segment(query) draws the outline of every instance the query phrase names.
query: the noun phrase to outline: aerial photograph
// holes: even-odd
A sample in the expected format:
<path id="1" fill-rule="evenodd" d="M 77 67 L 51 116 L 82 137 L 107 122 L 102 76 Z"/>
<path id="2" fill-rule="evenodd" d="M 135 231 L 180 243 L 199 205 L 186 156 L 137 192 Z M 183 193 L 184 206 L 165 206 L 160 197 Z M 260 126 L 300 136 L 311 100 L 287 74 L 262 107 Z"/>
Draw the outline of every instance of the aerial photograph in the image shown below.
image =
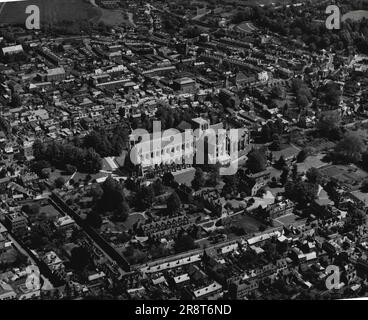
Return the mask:
<path id="1" fill-rule="evenodd" d="M 134 315 L 229 315 L 232 304 L 240 300 L 335 300 L 368 298 L 368 0 L 0 0 L 0 300 L 125 300 L 118 303 L 135 303 Z"/>

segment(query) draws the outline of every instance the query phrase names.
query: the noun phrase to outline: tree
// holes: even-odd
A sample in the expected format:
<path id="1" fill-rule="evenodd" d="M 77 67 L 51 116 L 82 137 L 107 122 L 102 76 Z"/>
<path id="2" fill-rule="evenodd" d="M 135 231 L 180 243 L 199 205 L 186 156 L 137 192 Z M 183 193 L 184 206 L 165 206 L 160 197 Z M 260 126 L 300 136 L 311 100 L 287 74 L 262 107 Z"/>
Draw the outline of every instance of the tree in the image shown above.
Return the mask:
<path id="1" fill-rule="evenodd" d="M 324 188 L 327 193 L 329 197 L 334 203 L 337 206 L 339 203 L 341 196 L 339 192 L 338 191 L 338 185 L 334 180 L 330 180 L 324 187 Z"/>
<path id="2" fill-rule="evenodd" d="M 11 103 L 11 107 L 14 108 L 19 108 L 22 104 L 22 100 L 18 94 L 13 94 L 12 96 Z"/>
<path id="3" fill-rule="evenodd" d="M 104 192 L 100 185 L 99 184 L 95 184 L 91 189 L 90 194 L 91 197 L 92 195 L 93 200 L 96 201 L 100 200 L 104 193 Z"/>
<path id="4" fill-rule="evenodd" d="M 239 188 L 239 180 L 237 175 L 232 175 L 230 176 L 224 176 L 224 179 L 225 185 L 223 186 L 222 193 L 223 196 L 232 195 L 235 193 L 237 193 Z"/>
<path id="5" fill-rule="evenodd" d="M 288 167 L 284 167 L 282 173 L 280 177 L 280 183 L 283 185 L 285 185 L 286 181 L 287 182 L 289 175 L 289 171 L 290 171 Z"/>
<path id="6" fill-rule="evenodd" d="M 49 162 L 48 162 L 44 160 L 40 160 L 38 161 L 33 161 L 31 164 L 31 170 L 37 174 L 42 178 L 48 178 L 48 176 L 44 177 L 42 175 L 42 170 L 46 169 L 48 172 L 47 168 L 51 167 L 50 166 Z"/>
<path id="7" fill-rule="evenodd" d="M 0 116 L 0 128 L 3 132 L 4 130 L 5 135 L 7 135 L 7 136 L 11 133 L 11 129 L 12 129 L 10 124 L 8 120 L 5 117 L 1 116 Z"/>
<path id="8" fill-rule="evenodd" d="M 276 169 L 282 170 L 286 165 L 287 167 L 287 164 L 283 156 L 281 155 L 279 159 L 275 164 L 275 168 L 278 168 Z"/>
<path id="9" fill-rule="evenodd" d="M 95 150 L 91 148 L 84 152 L 84 164 L 78 168 L 79 171 L 89 173 L 96 173 L 100 170 L 102 162 L 102 160 L 100 156 Z"/>
<path id="10" fill-rule="evenodd" d="M 174 180 L 174 177 L 172 173 L 170 172 L 165 172 L 162 178 L 162 183 L 166 186 L 171 186 Z"/>
<path id="11" fill-rule="evenodd" d="M 265 170 L 267 165 L 267 161 L 266 157 L 264 153 L 257 149 L 253 149 L 248 155 L 247 163 L 247 168 L 253 173 L 257 173 Z"/>
<path id="12" fill-rule="evenodd" d="M 196 26 L 189 26 L 182 31 L 184 36 L 187 38 L 193 38 L 197 37 L 201 34 L 201 30 Z"/>
<path id="13" fill-rule="evenodd" d="M 294 164 L 292 167 L 291 174 L 291 178 L 293 181 L 297 181 L 301 179 L 300 178 L 298 171 L 298 167 L 297 164 Z"/>
<path id="14" fill-rule="evenodd" d="M 103 195 L 98 202 L 98 210 L 101 210 L 103 212 L 113 212 L 122 208 L 124 202 L 126 202 L 123 186 L 117 181 L 110 176 L 102 184 Z"/>
<path id="15" fill-rule="evenodd" d="M 47 168 L 43 168 L 39 174 L 40 178 L 44 179 L 48 179 L 50 176 L 50 170 Z"/>
<path id="16" fill-rule="evenodd" d="M 302 181 L 288 181 L 285 185 L 285 195 L 291 200 L 303 205 L 310 203 L 314 200 L 315 200 L 318 193 L 318 186 L 319 185 L 308 182 Z"/>
<path id="17" fill-rule="evenodd" d="M 98 29 L 101 30 L 99 31 L 104 33 L 109 31 L 109 27 L 105 22 L 101 21 L 99 22 L 98 23 Z"/>
<path id="18" fill-rule="evenodd" d="M 364 146 L 364 145 L 360 137 L 353 133 L 349 133 L 344 136 L 344 137 L 336 146 L 334 151 L 334 155 L 338 158 L 336 159 L 346 162 L 350 162 L 355 163 L 359 162 L 362 158 L 362 154 Z"/>
<path id="19" fill-rule="evenodd" d="M 40 211 L 40 205 L 37 203 L 33 203 L 30 205 L 24 205 L 22 208 L 22 209 L 26 214 L 31 215 L 37 215 Z"/>
<path id="20" fill-rule="evenodd" d="M 136 192 L 138 189 L 138 187 L 136 181 L 134 180 L 130 177 L 125 181 L 125 187 L 130 191 Z"/>
<path id="21" fill-rule="evenodd" d="M 152 186 L 142 186 L 139 190 L 136 195 L 135 204 L 138 210 L 144 211 L 145 210 L 151 207 L 154 199 L 154 192 Z"/>
<path id="22" fill-rule="evenodd" d="M 175 242 L 174 247 L 175 252 L 178 253 L 188 251 L 193 249 L 197 247 L 195 243 L 193 238 L 188 234 L 184 232 L 184 233 L 179 234 L 178 237 Z"/>
<path id="23" fill-rule="evenodd" d="M 66 172 L 69 176 L 70 175 L 74 174 L 77 170 L 77 168 L 75 166 L 67 164 L 66 167 Z"/>
<path id="24" fill-rule="evenodd" d="M 113 216 L 116 221 L 126 221 L 129 216 L 129 213 L 130 209 L 128 204 L 127 201 L 124 201 L 119 204 L 119 205 L 113 212 Z"/>
<path id="25" fill-rule="evenodd" d="M 123 118 L 125 117 L 125 108 L 121 107 L 120 107 L 118 112 L 120 117 Z"/>
<path id="26" fill-rule="evenodd" d="M 276 86 L 272 88 L 271 92 L 271 96 L 274 98 L 280 99 L 284 99 L 285 95 L 285 91 L 283 87 L 279 86 Z"/>
<path id="27" fill-rule="evenodd" d="M 361 187 L 361 191 L 365 193 L 368 193 L 368 181 L 366 178 L 365 182 L 364 180 Z"/>
<path id="28" fill-rule="evenodd" d="M 248 7 L 244 9 L 241 10 L 243 11 L 237 11 L 237 13 L 233 16 L 232 21 L 232 23 L 237 24 L 241 23 L 241 22 L 250 20 L 254 17 L 253 10 L 252 8 Z"/>
<path id="29" fill-rule="evenodd" d="M 335 82 L 331 81 L 332 82 L 327 83 L 322 89 L 323 100 L 325 103 L 334 107 L 338 106 L 341 100 L 341 95 L 342 93 L 339 87 Z"/>
<path id="30" fill-rule="evenodd" d="M 181 201 L 177 193 L 175 192 L 173 192 L 169 197 L 167 201 L 167 210 L 170 216 L 171 215 L 176 214 L 180 209 L 181 205 Z"/>
<path id="31" fill-rule="evenodd" d="M 367 218 L 367 217 L 366 213 L 362 210 L 358 208 L 354 207 L 353 207 L 349 210 L 348 215 L 348 220 L 351 220 L 351 223 L 356 226 L 358 226 L 362 225 L 366 222 Z"/>
<path id="32" fill-rule="evenodd" d="M 172 128 L 174 123 L 174 118 L 173 111 L 169 106 L 165 105 L 160 105 L 157 109 L 156 113 L 156 117 L 161 121 L 162 126 L 162 130 L 164 130 Z"/>
<path id="33" fill-rule="evenodd" d="M 152 186 L 155 196 L 157 196 L 161 195 L 164 191 L 164 187 L 162 182 L 160 178 L 156 179 L 152 184 Z"/>
<path id="34" fill-rule="evenodd" d="M 281 150 L 281 143 L 280 136 L 278 134 L 274 134 L 272 140 L 273 138 L 273 141 L 269 148 L 269 149 L 273 151 L 277 151 Z"/>
<path id="35" fill-rule="evenodd" d="M 266 255 L 267 255 L 269 260 L 274 261 L 277 259 L 279 254 L 278 255 L 277 247 L 276 243 L 269 241 L 268 242 L 267 241 L 263 247 L 263 248 L 265 251 Z"/>
<path id="36" fill-rule="evenodd" d="M 272 137 L 272 130 L 269 124 L 270 123 L 267 123 L 263 125 L 261 131 L 261 135 L 262 141 L 267 142 L 271 141 Z"/>
<path id="37" fill-rule="evenodd" d="M 364 167 L 367 171 L 368 167 L 368 153 L 367 151 L 363 153 L 362 156 L 362 163 L 363 169 Z"/>
<path id="38" fill-rule="evenodd" d="M 191 183 L 193 189 L 196 191 L 200 190 L 205 184 L 204 174 L 202 170 L 203 169 L 197 168 L 196 169 L 195 173 L 194 178 Z"/>
<path id="39" fill-rule="evenodd" d="M 100 156 L 105 157 L 113 155 L 112 146 L 106 135 L 106 134 L 94 131 L 93 131 L 84 138 L 84 142 L 83 144 L 85 148 L 93 148 Z"/>
<path id="40" fill-rule="evenodd" d="M 42 160 L 44 159 L 44 155 L 45 151 L 44 144 L 40 141 L 42 140 L 36 139 L 33 144 L 32 146 L 33 150 L 33 156 L 34 156 L 36 160 Z"/>
<path id="41" fill-rule="evenodd" d="M 309 98 L 311 97 L 308 86 L 305 83 L 302 79 L 298 78 L 294 78 L 292 81 L 292 89 L 296 94 L 302 90 L 305 91 L 302 93 L 305 93 L 308 97 Z"/>
<path id="42" fill-rule="evenodd" d="M 75 269 L 79 271 L 83 271 L 88 265 L 90 262 L 90 257 L 88 252 L 86 248 L 78 246 L 71 250 L 71 256 L 70 260 L 71 264 Z"/>
<path id="43" fill-rule="evenodd" d="M 322 113 L 317 123 L 317 128 L 323 136 L 334 140 L 339 139 L 340 135 L 340 130 L 339 128 L 341 119 L 340 114 L 336 111 L 328 111 L 330 112 L 326 112 Z"/>
<path id="44" fill-rule="evenodd" d="M 96 173 L 100 170 L 102 161 L 100 156 L 92 149 L 84 149 L 68 144 L 54 141 L 49 144 L 45 146 L 38 140 L 33 146 L 34 153 L 36 160 L 46 160 L 56 167 L 60 169 L 65 169 L 66 165 L 69 164 L 75 166 L 80 172 L 85 173 Z"/>
<path id="45" fill-rule="evenodd" d="M 124 253 L 130 263 L 134 264 L 141 263 L 147 260 L 147 254 L 131 245 L 130 246 L 129 245 Z"/>
<path id="46" fill-rule="evenodd" d="M 303 110 L 304 109 L 309 105 L 309 101 L 306 95 L 304 94 L 298 94 L 296 100 L 297 104 L 299 107 L 299 108 Z"/>
<path id="47" fill-rule="evenodd" d="M 207 182 L 209 186 L 216 187 L 219 182 L 220 178 L 220 168 L 219 164 L 217 164 L 212 166 L 211 166 L 209 175 L 208 180 Z"/>
<path id="48" fill-rule="evenodd" d="M 320 184 L 322 177 L 318 169 L 317 169 L 313 167 L 307 171 L 306 176 L 308 180 L 308 182 L 315 184 Z"/>
<path id="49" fill-rule="evenodd" d="M 65 183 L 65 179 L 62 177 L 57 177 L 59 178 L 55 179 L 55 184 L 56 188 L 61 188 L 63 187 Z"/>
<path id="50" fill-rule="evenodd" d="M 292 82 L 292 88 L 296 96 L 296 102 L 300 109 L 305 109 L 309 104 L 312 99 L 312 96 L 310 91 L 308 87 L 303 80 L 302 80 L 298 78 L 294 78 Z"/>
<path id="51" fill-rule="evenodd" d="M 237 107 L 238 97 L 236 96 L 229 95 L 228 93 L 224 91 L 220 91 L 219 96 L 218 94 L 219 101 L 223 107 L 223 108 L 227 109 L 228 108 L 236 109 Z"/>
<path id="52" fill-rule="evenodd" d="M 86 222 L 92 227 L 98 229 L 100 228 L 102 224 L 102 220 L 101 216 L 94 210 L 87 214 Z"/>
<path id="53" fill-rule="evenodd" d="M 297 163 L 303 163 L 305 161 L 309 154 L 307 150 L 308 149 L 302 149 L 298 154 L 296 159 L 297 161 Z"/>

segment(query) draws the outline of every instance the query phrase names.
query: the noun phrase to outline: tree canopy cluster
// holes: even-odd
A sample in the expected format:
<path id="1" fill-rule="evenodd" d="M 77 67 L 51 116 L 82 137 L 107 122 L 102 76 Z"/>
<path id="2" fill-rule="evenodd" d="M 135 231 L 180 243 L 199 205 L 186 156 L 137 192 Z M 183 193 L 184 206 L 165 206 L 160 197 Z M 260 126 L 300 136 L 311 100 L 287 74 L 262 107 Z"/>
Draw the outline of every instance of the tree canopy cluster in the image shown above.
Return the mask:
<path id="1" fill-rule="evenodd" d="M 317 129 L 321 134 L 323 136 L 332 140 L 339 140 L 341 137 L 342 132 L 341 131 L 340 126 L 341 118 L 340 113 L 336 110 L 332 111 L 327 111 L 322 113 L 319 118 L 317 124 Z"/>
<path id="2" fill-rule="evenodd" d="M 248 155 L 248 157 L 246 165 L 250 172 L 255 173 L 261 172 L 265 170 L 267 166 L 267 158 L 265 154 L 262 150 L 258 149 L 253 149 Z"/>
<path id="3" fill-rule="evenodd" d="M 366 159 L 366 157 L 363 158 L 363 152 L 365 151 L 365 147 L 363 142 L 361 138 L 357 135 L 353 133 L 347 133 L 337 144 L 332 155 L 335 162 L 352 163 L 358 163 L 364 159 Z"/>
<path id="4" fill-rule="evenodd" d="M 111 214 L 113 219 L 116 221 L 124 221 L 128 218 L 130 209 L 128 202 L 126 199 L 123 186 L 122 184 L 111 177 L 109 177 L 102 183 L 101 187 L 99 184 L 94 185 L 90 192 L 95 204 L 91 212 L 87 216 L 87 221 L 92 227 L 96 228 L 100 228 L 102 223 L 102 215 L 107 214 Z"/>
<path id="5" fill-rule="evenodd" d="M 223 179 L 225 183 L 225 184 L 222 190 L 222 195 L 226 196 L 227 195 L 236 195 L 239 193 L 246 195 L 250 195 L 251 194 L 251 190 L 255 183 L 253 179 L 249 178 L 245 170 L 238 170 L 236 174 L 232 176 L 224 176 Z"/>
<path id="6" fill-rule="evenodd" d="M 319 88 L 319 94 L 318 92 L 320 102 L 333 108 L 337 108 L 339 106 L 341 99 L 342 92 L 339 85 L 332 81 L 330 81 L 323 86 Z"/>
<path id="7" fill-rule="evenodd" d="M 315 200 L 317 196 L 319 187 L 317 183 L 313 183 L 308 181 L 288 181 L 285 185 L 285 195 L 290 199 L 302 205 L 305 205 Z"/>
<path id="8" fill-rule="evenodd" d="M 185 232 L 181 232 L 180 234 L 179 232 L 177 239 L 175 240 L 174 249 L 176 253 L 184 252 L 190 250 L 194 249 L 198 246 L 195 243 L 193 238 L 189 234 Z"/>
<path id="9" fill-rule="evenodd" d="M 302 80 L 298 78 L 294 78 L 292 82 L 292 89 L 294 93 L 296 96 L 296 102 L 299 108 L 299 109 L 303 110 L 311 103 L 312 99 L 312 95 L 310 90 L 306 83 Z"/>
<path id="10" fill-rule="evenodd" d="M 261 134 L 261 138 L 264 143 L 274 141 L 275 137 L 281 135 L 284 131 L 284 126 L 281 120 L 277 119 L 276 121 L 269 121 L 262 126 Z"/>
<path id="11" fill-rule="evenodd" d="M 355 21 L 349 20 L 342 22 L 340 32 L 336 32 L 326 29 L 325 23 L 319 23 L 314 17 L 317 10 L 325 11 L 325 5 L 321 4 L 320 8 L 316 9 L 316 5 L 310 7 L 304 6 L 302 11 L 295 7 L 291 6 L 287 7 L 285 6 L 279 10 L 275 10 L 270 6 L 256 7 L 249 11 L 240 13 L 235 16 L 234 21 L 239 21 L 240 18 L 247 18 L 254 21 L 259 25 L 279 34 L 302 41 L 314 52 L 319 49 L 325 49 L 344 50 L 352 46 L 362 53 L 368 53 L 368 20 Z M 365 10 L 363 1 L 350 2 L 338 3 L 342 13 L 357 10 Z"/>
<path id="12" fill-rule="evenodd" d="M 82 146 L 87 149 L 92 148 L 102 157 L 115 156 L 119 156 L 126 144 L 129 139 L 129 133 L 127 129 L 121 128 L 117 128 L 110 137 L 105 131 L 94 131 L 87 135 L 84 139 Z"/>
<path id="13" fill-rule="evenodd" d="M 108 177 L 102 185 L 102 189 L 103 193 L 99 201 L 99 208 L 107 212 L 114 212 L 114 217 L 120 220 L 124 221 L 128 216 L 129 210 L 129 206 L 126 200 L 124 192 L 123 185 L 115 179 Z"/>
<path id="14" fill-rule="evenodd" d="M 47 161 L 52 165 L 61 170 L 65 170 L 67 165 L 72 165 L 76 167 L 80 172 L 87 173 L 97 173 L 101 168 L 101 162 L 102 160 L 100 156 L 94 149 L 90 148 L 89 149 L 77 147 L 70 144 L 65 144 L 58 142 L 54 141 L 48 144 L 43 144 L 40 140 L 36 140 L 33 145 L 34 156 L 36 161 L 40 161 L 44 160 Z"/>

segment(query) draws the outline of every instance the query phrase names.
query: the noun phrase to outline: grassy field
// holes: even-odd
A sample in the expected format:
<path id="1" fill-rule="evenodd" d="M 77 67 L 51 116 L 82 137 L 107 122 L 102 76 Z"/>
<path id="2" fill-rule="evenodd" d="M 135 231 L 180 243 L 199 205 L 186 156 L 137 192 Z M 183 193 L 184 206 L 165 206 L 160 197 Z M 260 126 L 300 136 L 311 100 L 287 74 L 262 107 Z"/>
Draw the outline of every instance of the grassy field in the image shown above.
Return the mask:
<path id="1" fill-rule="evenodd" d="M 31 0 L 33 1 L 12 2 L 0 6 L 0 24 L 24 24 L 27 17 L 25 13 L 26 7 L 29 5 L 37 5 L 40 9 L 41 19 L 41 23 L 54 23 L 62 21 L 91 20 L 89 21 L 96 22 L 102 21 L 108 24 L 115 25 L 123 23 L 124 24 L 129 24 L 127 17 L 119 10 L 108 10 L 95 7 L 87 0 Z M 242 5 L 262 5 L 284 3 L 289 3 L 291 0 L 223 0 L 225 5 L 238 3 Z M 202 3 L 206 3 L 206 1 L 201 1 Z"/>
<path id="2" fill-rule="evenodd" d="M 100 9 L 101 11 L 101 16 L 99 17 L 99 21 L 101 21 L 108 25 L 109 25 L 130 24 L 129 20 L 126 14 L 121 10 L 116 10 Z"/>
<path id="3" fill-rule="evenodd" d="M 68 21 L 83 20 L 95 20 L 100 18 L 102 14 L 100 9 L 93 7 L 90 3 L 85 0 L 32 0 L 31 2 L 27 1 L 23 2 L 6 3 L 0 14 L 0 24 L 8 24 L 19 23 L 24 24 L 27 16 L 25 12 L 28 5 L 37 5 L 40 9 L 41 23 L 56 23 L 64 20 Z"/>
<path id="4" fill-rule="evenodd" d="M 237 29 L 244 32 L 249 33 L 251 33 L 257 30 L 257 29 L 252 23 L 248 22 L 242 22 L 241 24 L 237 25 Z"/>
<path id="5" fill-rule="evenodd" d="M 363 18 L 368 19 L 368 11 L 364 10 L 358 10 L 356 11 L 352 11 L 343 15 L 342 17 L 342 21 L 346 21 L 346 20 L 350 19 L 353 21 L 359 21 L 363 19 Z"/>
<path id="6" fill-rule="evenodd" d="M 287 4 L 288 4 L 292 1 L 290 0 L 234 0 L 224 0 L 224 3 L 227 4 L 237 2 L 243 6 L 250 5 L 248 6 L 261 5 L 270 5 L 275 4 L 276 6 L 282 4 L 280 5 Z"/>
<path id="7" fill-rule="evenodd" d="M 251 234 L 256 233 L 259 231 L 259 227 L 263 225 L 261 222 L 255 219 L 249 215 L 247 214 L 243 214 L 245 215 L 237 215 L 230 218 L 227 218 L 225 224 L 227 226 L 234 226 L 242 228 L 244 230 L 245 234 Z"/>

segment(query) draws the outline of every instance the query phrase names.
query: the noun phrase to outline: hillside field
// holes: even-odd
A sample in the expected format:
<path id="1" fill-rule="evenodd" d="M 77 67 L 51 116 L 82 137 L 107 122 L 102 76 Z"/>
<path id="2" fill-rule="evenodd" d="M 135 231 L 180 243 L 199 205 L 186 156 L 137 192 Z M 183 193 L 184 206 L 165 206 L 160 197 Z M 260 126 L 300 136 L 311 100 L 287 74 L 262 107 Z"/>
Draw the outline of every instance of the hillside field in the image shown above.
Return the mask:
<path id="1" fill-rule="evenodd" d="M 101 10 L 92 6 L 88 1 L 84 0 L 28 0 L 30 1 L 6 3 L 0 14 L 0 24 L 12 24 L 17 23 L 24 24 L 28 14 L 25 14 L 26 7 L 33 4 L 40 7 L 41 23 L 53 23 L 65 20 L 67 21 L 84 20 L 89 20 L 93 19 L 95 21 L 101 17 Z"/>
<path id="2" fill-rule="evenodd" d="M 345 21 L 349 19 L 353 21 L 359 21 L 365 18 L 366 19 L 368 19 L 368 11 L 364 10 L 359 10 L 355 11 L 352 11 L 343 15 L 342 17 L 342 21 Z"/>

